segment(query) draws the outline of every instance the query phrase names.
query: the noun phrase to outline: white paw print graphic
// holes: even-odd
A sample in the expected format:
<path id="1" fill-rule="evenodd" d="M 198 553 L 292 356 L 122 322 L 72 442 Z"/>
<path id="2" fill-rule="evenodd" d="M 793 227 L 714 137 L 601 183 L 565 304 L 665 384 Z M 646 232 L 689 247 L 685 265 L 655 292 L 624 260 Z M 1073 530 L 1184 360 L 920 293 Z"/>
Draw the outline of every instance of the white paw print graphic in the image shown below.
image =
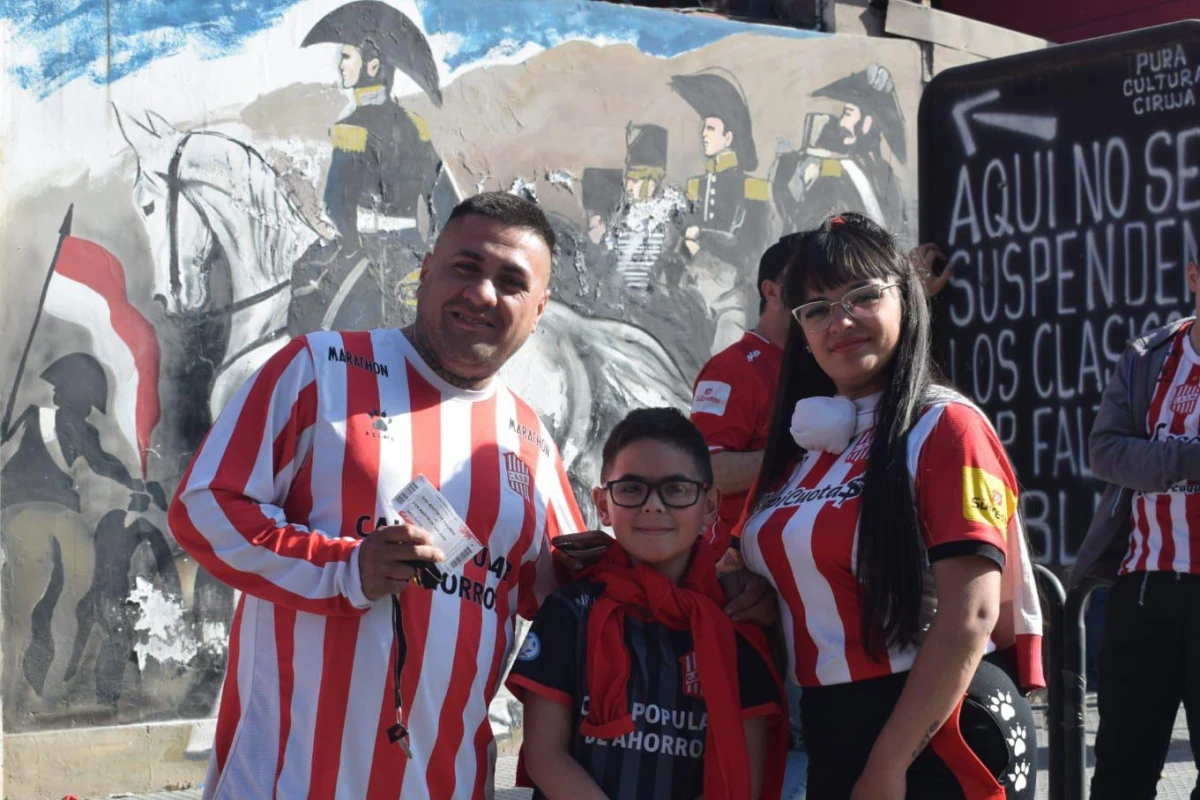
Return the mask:
<path id="1" fill-rule="evenodd" d="M 1016 770 L 1008 775 L 1009 779 L 1012 783 L 1014 791 L 1021 792 L 1027 785 L 1030 772 L 1030 767 L 1028 761 L 1023 760 L 1017 764 Z"/>
<path id="2" fill-rule="evenodd" d="M 1007 742 L 1014 756 L 1023 756 L 1027 750 L 1026 738 L 1027 734 L 1026 729 L 1021 725 L 1015 725 L 1007 739 Z"/>
<path id="3" fill-rule="evenodd" d="M 994 713 L 998 713 L 1005 722 L 1009 721 L 1014 717 L 1016 712 L 1012 704 L 1014 700 L 1009 692 L 997 691 L 989 699 L 989 708 Z"/>

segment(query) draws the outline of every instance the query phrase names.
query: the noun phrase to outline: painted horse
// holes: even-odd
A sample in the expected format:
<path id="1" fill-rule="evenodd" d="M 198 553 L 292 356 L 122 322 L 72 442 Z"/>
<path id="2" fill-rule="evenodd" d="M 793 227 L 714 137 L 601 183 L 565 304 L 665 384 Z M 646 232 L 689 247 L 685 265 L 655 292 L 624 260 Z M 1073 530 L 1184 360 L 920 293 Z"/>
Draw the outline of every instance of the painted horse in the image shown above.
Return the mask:
<path id="1" fill-rule="evenodd" d="M 215 360 L 214 377 L 207 399 L 214 418 L 234 391 L 286 341 L 292 265 L 320 238 L 315 226 L 305 218 L 276 171 L 253 147 L 218 131 L 178 131 L 159 116 L 148 114 L 146 124 L 121 116 L 121 127 L 136 155 L 138 166 L 132 198 L 151 244 L 153 260 L 153 293 L 169 315 L 182 321 L 217 318 L 228 324 L 223 351 Z M 538 332 L 500 374 L 539 411 L 561 448 L 566 466 L 578 489 L 593 486 L 599 470 L 597 456 L 609 429 L 632 408 L 648 405 L 688 406 L 691 384 L 658 341 L 640 328 L 618 321 L 588 317 L 552 299 L 554 293 Z M 228 297 L 216 302 L 212 288 L 215 265 L 224 263 Z M 399 325 L 408 319 L 371 319 L 372 327 Z M 414 282 L 395 289 L 415 292 Z M 401 306 L 415 307 L 411 294 Z M 555 264 L 556 274 L 570 268 Z"/>

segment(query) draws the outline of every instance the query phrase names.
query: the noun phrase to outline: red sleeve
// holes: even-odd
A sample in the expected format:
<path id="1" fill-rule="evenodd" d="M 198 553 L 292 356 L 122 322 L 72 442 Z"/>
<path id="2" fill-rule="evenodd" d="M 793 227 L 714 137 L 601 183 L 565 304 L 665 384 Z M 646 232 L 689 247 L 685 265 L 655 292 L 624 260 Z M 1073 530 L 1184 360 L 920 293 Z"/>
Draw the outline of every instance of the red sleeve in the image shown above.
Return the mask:
<path id="1" fill-rule="evenodd" d="M 305 337 L 294 339 L 272 356 L 230 399 L 193 458 L 168 512 L 168 524 L 178 544 L 224 583 L 249 594 L 295 610 L 324 615 L 357 615 L 372 604 L 362 591 L 357 559 L 352 557 L 360 541 L 352 536 L 328 535 L 288 519 L 285 509 L 295 480 L 311 448 L 317 413 L 317 387 L 312 355 Z"/>
<path id="2" fill-rule="evenodd" d="M 755 436 L 759 412 L 764 402 L 761 396 L 761 381 L 737 351 L 725 351 L 713 358 L 702 370 L 695 384 L 690 419 L 700 430 L 709 446 L 710 452 L 730 451 L 745 451 Z"/>
<path id="3" fill-rule="evenodd" d="M 951 403 L 926 413 L 938 415 L 920 448 L 915 475 L 917 501 L 930 561 L 962 555 L 983 555 L 1004 566 L 1009 521 L 1017 509 L 1018 487 L 1007 455 L 987 420 L 973 407 L 959 403 Z M 917 427 L 932 422 L 924 419 Z"/>
<path id="4" fill-rule="evenodd" d="M 531 549 L 532 558 L 521 565 L 519 577 L 518 612 L 523 618 L 532 620 L 546 597 L 569 578 L 553 557 L 552 539 L 562 534 L 583 531 L 585 526 L 567 475 L 566 469 L 556 448 L 552 448 L 552 454 L 544 458 L 539 466 L 537 481 L 538 501 L 544 509 L 543 523 L 536 532 L 536 547 Z"/>
<path id="5" fill-rule="evenodd" d="M 755 501 L 759 490 L 759 485 L 762 475 L 761 470 L 756 476 L 745 496 L 743 507 L 739 517 L 731 532 L 731 546 L 740 549 L 740 541 L 744 527 L 754 512 Z M 764 495 L 780 490 L 786 485 L 798 466 L 798 462 L 793 459 L 778 477 L 768 483 L 763 490 Z"/>
<path id="6" fill-rule="evenodd" d="M 755 477 L 749 489 L 746 493 L 744 503 L 738 519 L 730 531 L 730 546 L 740 551 L 742 533 L 747 522 L 753 511 L 753 506 L 757 494 L 761 475 L 761 471 Z"/>

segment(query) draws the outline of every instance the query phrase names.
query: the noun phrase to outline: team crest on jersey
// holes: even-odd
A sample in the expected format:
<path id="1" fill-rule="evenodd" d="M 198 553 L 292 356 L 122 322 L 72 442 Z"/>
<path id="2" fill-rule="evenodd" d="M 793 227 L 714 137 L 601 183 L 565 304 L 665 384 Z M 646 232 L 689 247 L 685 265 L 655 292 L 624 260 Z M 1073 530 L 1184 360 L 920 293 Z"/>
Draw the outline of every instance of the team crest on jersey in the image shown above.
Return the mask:
<path id="1" fill-rule="evenodd" d="M 1176 387 L 1170 405 L 1171 412 L 1182 415 L 1190 415 L 1195 409 L 1200 396 L 1200 384 L 1186 383 Z"/>
<path id="2" fill-rule="evenodd" d="M 693 697 L 702 697 L 695 651 L 691 651 L 679 658 L 681 669 L 681 689 L 685 695 Z"/>
<path id="3" fill-rule="evenodd" d="M 528 502 L 532 502 L 531 493 L 531 476 L 527 465 L 514 453 L 505 453 L 504 457 L 507 480 L 509 487 Z"/>
<path id="4" fill-rule="evenodd" d="M 852 463 L 861 463 L 868 459 L 870 450 L 874 436 L 874 427 L 863 433 L 847 455 L 846 460 Z"/>

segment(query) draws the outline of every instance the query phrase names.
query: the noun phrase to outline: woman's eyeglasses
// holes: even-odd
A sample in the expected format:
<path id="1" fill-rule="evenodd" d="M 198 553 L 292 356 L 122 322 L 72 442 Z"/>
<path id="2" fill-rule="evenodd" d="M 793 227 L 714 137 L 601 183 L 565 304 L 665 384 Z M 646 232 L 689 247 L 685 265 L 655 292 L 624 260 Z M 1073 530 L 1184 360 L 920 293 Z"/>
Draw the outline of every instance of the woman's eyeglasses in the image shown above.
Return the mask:
<path id="1" fill-rule="evenodd" d="M 792 309 L 791 314 L 806 332 L 814 333 L 826 330 L 832 323 L 834 305 L 840 305 L 849 317 L 857 319 L 872 316 L 877 310 L 884 291 L 899 285 L 898 283 L 881 284 L 872 284 L 854 289 L 848 292 L 837 302 L 822 300 L 810 302 Z"/>
<path id="2" fill-rule="evenodd" d="M 608 482 L 601 487 L 608 491 L 613 503 L 621 507 L 634 508 L 642 506 L 648 499 L 651 491 L 656 491 L 663 505 L 672 508 L 686 508 L 695 504 L 699 499 L 701 491 L 709 488 L 709 484 L 688 479 L 674 478 L 654 483 L 637 478 L 627 478 Z"/>

